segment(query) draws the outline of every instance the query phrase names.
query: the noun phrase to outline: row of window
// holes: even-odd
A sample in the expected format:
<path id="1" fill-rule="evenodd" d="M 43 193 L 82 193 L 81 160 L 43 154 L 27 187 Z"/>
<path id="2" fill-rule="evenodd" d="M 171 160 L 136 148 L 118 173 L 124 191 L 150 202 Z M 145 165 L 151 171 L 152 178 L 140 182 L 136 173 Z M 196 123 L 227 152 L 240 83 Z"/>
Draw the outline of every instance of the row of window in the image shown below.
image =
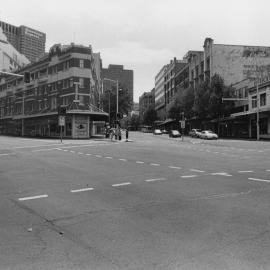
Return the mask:
<path id="1" fill-rule="evenodd" d="M 260 101 L 260 107 L 262 106 L 266 106 L 266 93 L 262 93 L 262 95 L 261 93 L 259 99 Z M 257 95 L 253 96 L 252 97 L 252 108 L 256 108 L 257 106 Z"/>

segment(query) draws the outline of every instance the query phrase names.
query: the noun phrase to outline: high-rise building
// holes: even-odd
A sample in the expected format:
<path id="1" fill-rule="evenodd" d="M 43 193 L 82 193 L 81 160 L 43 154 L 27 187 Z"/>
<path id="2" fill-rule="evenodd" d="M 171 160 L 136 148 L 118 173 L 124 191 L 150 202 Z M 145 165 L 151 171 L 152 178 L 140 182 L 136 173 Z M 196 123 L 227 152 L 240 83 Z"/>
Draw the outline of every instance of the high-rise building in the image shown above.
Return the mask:
<path id="1" fill-rule="evenodd" d="M 133 104 L 133 70 L 126 70 L 123 65 L 113 65 L 111 64 L 107 67 L 109 68 L 102 68 L 102 78 L 105 78 L 113 80 L 118 80 L 119 86 L 122 90 L 122 91 L 126 91 L 129 93 L 131 104 Z M 130 108 L 130 112 L 132 109 L 133 108 Z"/>
<path id="2" fill-rule="evenodd" d="M 21 53 L 25 55 L 31 62 L 34 62 L 44 55 L 45 52 L 46 34 L 42 32 L 33 29 L 22 25 L 18 27 L 7 23 L 2 21 L 0 21 L 0 26 L 2 29 L 7 38 L 9 43 Z"/>

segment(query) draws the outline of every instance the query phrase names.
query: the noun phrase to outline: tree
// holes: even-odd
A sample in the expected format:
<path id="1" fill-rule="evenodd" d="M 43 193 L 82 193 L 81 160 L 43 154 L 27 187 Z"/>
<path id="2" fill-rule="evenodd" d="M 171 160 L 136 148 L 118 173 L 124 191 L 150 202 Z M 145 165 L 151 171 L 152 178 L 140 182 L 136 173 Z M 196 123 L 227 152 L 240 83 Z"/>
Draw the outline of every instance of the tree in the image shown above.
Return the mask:
<path id="1" fill-rule="evenodd" d="M 138 115 L 133 114 L 131 117 L 130 122 L 130 126 L 131 126 L 136 130 L 138 130 L 140 124 L 140 120 Z"/>
<path id="2" fill-rule="evenodd" d="M 144 114 L 143 119 L 143 123 L 147 125 L 151 125 L 153 124 L 156 119 L 157 121 L 157 113 L 154 108 L 149 108 Z"/>
<path id="3" fill-rule="evenodd" d="M 101 99 L 103 106 L 103 110 L 109 113 L 110 113 L 110 117 L 111 119 L 115 119 L 116 111 L 116 99 L 117 101 L 116 92 L 116 87 L 114 86 L 109 90 L 105 91 L 102 96 Z M 122 113 L 123 114 L 128 114 L 129 111 L 131 111 L 132 105 L 132 101 L 128 91 L 129 90 L 119 85 L 118 98 L 118 112 Z"/>

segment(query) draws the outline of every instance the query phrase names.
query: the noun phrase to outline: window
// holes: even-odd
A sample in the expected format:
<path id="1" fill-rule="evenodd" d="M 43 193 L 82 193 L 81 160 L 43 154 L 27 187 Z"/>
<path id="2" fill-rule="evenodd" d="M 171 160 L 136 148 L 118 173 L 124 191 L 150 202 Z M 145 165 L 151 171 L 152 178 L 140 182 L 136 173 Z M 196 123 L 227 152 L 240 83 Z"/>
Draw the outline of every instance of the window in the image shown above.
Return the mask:
<path id="1" fill-rule="evenodd" d="M 80 87 L 83 88 L 84 88 L 84 78 L 79 78 Z"/>
<path id="2" fill-rule="evenodd" d="M 80 68 L 84 68 L 84 60 L 82 59 L 80 59 L 79 66 Z"/>
<path id="3" fill-rule="evenodd" d="M 252 96 L 252 108 L 256 108 L 257 106 L 257 96 Z"/>
<path id="4" fill-rule="evenodd" d="M 57 106 L 56 97 L 52 97 L 51 100 L 51 109 L 56 109 Z"/>
<path id="5" fill-rule="evenodd" d="M 84 105 L 84 96 L 80 95 L 79 98 L 79 103 L 80 105 Z"/>
<path id="6" fill-rule="evenodd" d="M 266 93 L 264 93 L 260 95 L 260 106 L 266 106 Z"/>

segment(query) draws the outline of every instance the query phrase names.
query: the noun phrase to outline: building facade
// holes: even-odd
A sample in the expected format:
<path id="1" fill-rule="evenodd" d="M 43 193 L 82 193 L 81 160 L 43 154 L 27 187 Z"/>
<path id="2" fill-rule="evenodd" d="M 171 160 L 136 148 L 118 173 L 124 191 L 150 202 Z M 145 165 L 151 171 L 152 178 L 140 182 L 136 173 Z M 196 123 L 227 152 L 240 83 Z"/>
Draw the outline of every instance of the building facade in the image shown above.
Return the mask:
<path id="1" fill-rule="evenodd" d="M 154 109 L 155 107 L 155 88 L 154 88 L 149 92 L 144 92 L 139 98 L 139 114 L 141 121 L 142 119 L 143 121 L 145 112 L 149 109 Z"/>
<path id="2" fill-rule="evenodd" d="M 98 108 L 99 96 L 98 78 L 91 46 L 87 47 L 73 44 L 65 46 L 58 44 L 51 48 L 49 54 L 45 56 L 37 62 L 30 64 L 19 71 L 19 73 L 30 72 L 30 83 L 25 83 L 23 79 L 13 76 L 6 77 L 0 84 L 0 133 L 27 136 L 38 136 L 55 137 L 59 136 L 58 109 L 62 107 L 66 108 L 65 124 L 63 128 L 63 136 L 69 138 L 88 138 L 92 136 L 100 122 L 107 120 L 108 115 Z"/>
<path id="3" fill-rule="evenodd" d="M 31 62 L 34 62 L 38 60 L 38 58 L 42 57 L 45 53 L 46 34 L 42 32 L 36 30 L 25 26 L 19 26 L 19 27 L 6 23 L 7 22 L 0 21 L 0 26 L 2 29 L 4 34 L 7 36 L 8 42 L 22 54 L 26 56 Z"/>
<path id="4" fill-rule="evenodd" d="M 133 70 L 126 70 L 123 65 L 114 65 L 110 64 L 107 68 L 102 68 L 101 77 L 103 79 L 105 78 L 113 80 L 118 80 L 119 88 L 123 91 L 127 91 L 130 97 L 131 107 L 130 106 L 130 111 L 132 110 L 133 98 L 133 92 L 134 78 L 134 74 Z M 104 89 L 106 89 L 107 85 L 111 86 L 111 83 L 105 80 L 104 81 Z"/>
<path id="5" fill-rule="evenodd" d="M 165 87 L 164 83 L 165 81 L 165 77 L 167 66 L 168 65 L 164 65 L 155 77 L 155 111 L 156 109 L 158 119 L 163 120 L 167 119 L 166 118 L 166 114 L 165 97 Z"/>
<path id="6" fill-rule="evenodd" d="M 21 68 L 30 63 L 30 61 L 23 55 L 16 50 L 8 41 L 6 37 L 3 33 L 1 27 L 0 29 L 0 71 L 9 72 L 11 72 L 16 69 Z"/>

